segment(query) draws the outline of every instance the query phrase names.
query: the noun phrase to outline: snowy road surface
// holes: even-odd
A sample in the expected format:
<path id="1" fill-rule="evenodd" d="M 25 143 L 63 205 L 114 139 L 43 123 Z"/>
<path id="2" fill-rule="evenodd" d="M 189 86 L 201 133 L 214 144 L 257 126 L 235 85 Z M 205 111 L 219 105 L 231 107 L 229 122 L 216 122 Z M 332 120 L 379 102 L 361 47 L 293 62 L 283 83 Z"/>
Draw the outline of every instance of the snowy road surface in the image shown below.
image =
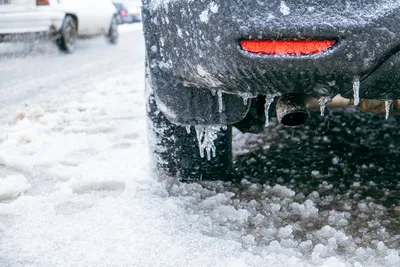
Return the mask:
<path id="1" fill-rule="evenodd" d="M 275 123 L 260 136 L 235 135 L 236 183 L 181 184 L 172 179 L 160 180 L 152 175 L 148 163 L 143 76 L 144 52 L 140 26 L 123 27 L 119 46 L 110 47 L 100 38 L 82 41 L 74 55 L 61 55 L 49 45 L 46 50 L 38 46 L 29 52 L 17 47 L 0 45 L 0 266 L 239 266 L 300 267 L 313 266 L 336 267 L 400 267 L 399 144 L 399 119 L 393 118 L 387 121 L 377 116 L 335 112 L 321 118 L 316 114 L 308 126 L 294 130 L 280 127 Z"/>

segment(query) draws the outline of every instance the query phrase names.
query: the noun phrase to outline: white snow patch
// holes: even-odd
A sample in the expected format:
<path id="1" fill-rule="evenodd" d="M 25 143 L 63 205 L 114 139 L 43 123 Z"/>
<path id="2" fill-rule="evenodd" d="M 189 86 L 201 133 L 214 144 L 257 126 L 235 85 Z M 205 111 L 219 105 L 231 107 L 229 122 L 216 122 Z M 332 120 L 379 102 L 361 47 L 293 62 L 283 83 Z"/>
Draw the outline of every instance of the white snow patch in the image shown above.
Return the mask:
<path id="1" fill-rule="evenodd" d="M 213 13 L 217 13 L 219 8 L 217 4 L 215 2 L 211 2 L 213 3 L 210 3 L 210 11 Z"/>
<path id="2" fill-rule="evenodd" d="M 209 73 L 204 67 L 200 65 L 196 65 L 196 68 L 198 75 L 197 74 L 195 78 L 198 78 L 200 82 L 209 87 L 212 88 L 220 87 L 222 84 L 222 83 Z"/>
<path id="3" fill-rule="evenodd" d="M 25 177 L 21 175 L 11 175 L 4 178 L 0 178 L 0 201 L 14 198 L 16 197 L 27 190 L 31 188 L 31 185 L 30 185 Z"/>
<path id="4" fill-rule="evenodd" d="M 290 9 L 284 1 L 281 1 L 279 10 L 280 10 L 281 13 L 285 16 L 289 15 L 290 13 Z"/>
<path id="5" fill-rule="evenodd" d="M 208 23 L 209 19 L 209 11 L 208 9 L 203 11 L 202 11 L 200 15 L 199 14 L 200 20 L 200 21 L 204 23 Z"/>
<path id="6" fill-rule="evenodd" d="M 118 31 L 121 33 L 127 32 L 140 31 L 142 30 L 142 23 L 135 23 L 131 24 L 127 24 L 119 25 L 118 27 Z"/>
<path id="7" fill-rule="evenodd" d="M 0 266 L 157 266 L 222 266 L 327 267 L 389 267 L 400 266 L 399 250 L 378 242 L 371 245 L 363 243 L 342 228 L 349 215 L 344 212 L 318 210 L 317 203 L 335 196 L 313 193 L 302 199 L 302 192 L 280 185 L 254 184 L 244 181 L 239 189 L 228 183 L 213 182 L 205 185 L 180 183 L 173 179 L 161 180 L 150 171 L 147 143 L 144 90 L 144 70 L 131 67 L 119 75 L 101 80 L 81 89 L 86 93 L 82 96 L 63 102 L 52 94 L 38 103 L 27 100 L 30 105 L 1 110 L 3 123 L 0 129 L 0 165 L 24 173 L 24 177 L 14 178 L 7 177 L 0 180 L 0 189 L 4 195 L 19 196 L 11 201 L 0 201 Z M 367 216 L 380 213 L 381 208 L 371 209 L 368 204 L 350 202 L 352 208 Z M 202 75 L 209 76 L 204 67 Z M 296 235 L 304 235 L 304 240 Z"/>

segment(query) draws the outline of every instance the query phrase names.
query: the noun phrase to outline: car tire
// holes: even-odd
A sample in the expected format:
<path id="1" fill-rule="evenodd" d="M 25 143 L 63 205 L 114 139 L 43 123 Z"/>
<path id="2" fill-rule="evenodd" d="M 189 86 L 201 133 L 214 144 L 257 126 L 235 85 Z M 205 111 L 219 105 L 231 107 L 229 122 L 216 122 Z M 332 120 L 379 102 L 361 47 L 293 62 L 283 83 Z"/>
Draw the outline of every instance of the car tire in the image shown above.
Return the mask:
<path id="1" fill-rule="evenodd" d="M 156 101 L 149 82 L 146 82 L 146 89 L 148 93 L 147 106 L 147 114 L 149 130 L 149 142 L 150 152 L 152 153 L 153 165 L 159 175 L 165 175 L 178 178 L 183 181 L 208 180 L 231 180 L 232 158 L 232 127 L 229 126 L 219 132 L 217 138 L 214 142 L 216 149 L 216 155 L 209 160 L 200 156 L 199 147 L 196 133 L 194 127 L 190 127 L 192 132 L 188 133 L 186 127 L 176 125 L 171 123 L 158 108 Z"/>
<path id="2" fill-rule="evenodd" d="M 118 20 L 116 16 L 114 16 L 111 21 L 109 29 L 106 37 L 110 44 L 117 44 L 118 42 L 119 35 L 118 30 L 118 24 L 119 26 Z"/>
<path id="3" fill-rule="evenodd" d="M 61 51 L 66 53 L 70 53 L 74 52 L 76 43 L 77 33 L 77 24 L 75 20 L 72 16 L 68 15 L 64 18 L 64 19 L 60 32 L 60 36 L 58 37 L 56 41 L 57 45 Z"/>

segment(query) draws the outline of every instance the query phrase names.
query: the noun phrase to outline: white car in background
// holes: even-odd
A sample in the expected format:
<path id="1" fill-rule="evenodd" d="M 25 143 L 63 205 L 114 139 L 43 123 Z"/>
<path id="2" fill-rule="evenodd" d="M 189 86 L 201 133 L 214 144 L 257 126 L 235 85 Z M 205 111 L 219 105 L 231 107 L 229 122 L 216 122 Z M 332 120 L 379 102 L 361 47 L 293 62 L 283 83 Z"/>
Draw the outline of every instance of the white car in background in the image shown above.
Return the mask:
<path id="1" fill-rule="evenodd" d="M 127 3 L 128 14 L 130 17 L 130 22 L 132 23 L 137 22 L 141 22 L 142 20 L 141 7 L 142 9 L 142 2 L 139 0 L 135 0 L 137 1 L 131 1 Z"/>
<path id="2" fill-rule="evenodd" d="M 28 34 L 51 34 L 59 48 L 65 52 L 73 52 L 77 36 L 88 36 L 104 34 L 112 45 L 118 42 L 118 24 L 116 16 L 116 10 L 111 1 L 107 0 L 0 0 L 0 40 L 7 40 L 8 37 L 21 36 Z"/>

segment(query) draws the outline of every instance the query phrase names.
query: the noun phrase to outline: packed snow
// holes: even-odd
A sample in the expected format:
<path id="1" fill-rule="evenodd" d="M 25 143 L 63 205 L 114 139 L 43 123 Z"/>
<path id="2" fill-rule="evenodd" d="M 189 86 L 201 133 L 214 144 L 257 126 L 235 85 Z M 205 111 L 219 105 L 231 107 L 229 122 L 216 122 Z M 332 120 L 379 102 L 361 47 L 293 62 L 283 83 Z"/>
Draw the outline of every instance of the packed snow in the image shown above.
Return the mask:
<path id="1" fill-rule="evenodd" d="M 145 109 L 144 76 L 144 62 L 122 69 L 119 74 L 97 79 L 95 83 L 80 89 L 81 93 L 69 97 L 52 95 L 42 97 L 38 100 L 29 99 L 23 104 L 0 109 L 0 168 L 5 169 L 0 172 L 0 266 L 207 266 L 342 267 L 400 267 L 399 248 L 388 246 L 379 239 L 364 244 L 346 228 L 352 223 L 350 212 L 332 209 L 328 211 L 321 209 L 320 204 L 329 201 L 316 191 L 307 196 L 284 185 L 256 184 L 243 178 L 239 185 L 219 182 L 201 183 L 180 183 L 175 178 L 155 177 L 149 166 Z M 348 199 L 347 205 L 370 218 L 370 223 L 377 223 L 377 235 L 386 237 L 389 233 L 372 218 L 386 208 L 363 201 L 357 204 Z M 236 151 L 245 152 L 246 136 L 236 133 Z M 321 182 L 321 192 L 331 186 Z"/>

